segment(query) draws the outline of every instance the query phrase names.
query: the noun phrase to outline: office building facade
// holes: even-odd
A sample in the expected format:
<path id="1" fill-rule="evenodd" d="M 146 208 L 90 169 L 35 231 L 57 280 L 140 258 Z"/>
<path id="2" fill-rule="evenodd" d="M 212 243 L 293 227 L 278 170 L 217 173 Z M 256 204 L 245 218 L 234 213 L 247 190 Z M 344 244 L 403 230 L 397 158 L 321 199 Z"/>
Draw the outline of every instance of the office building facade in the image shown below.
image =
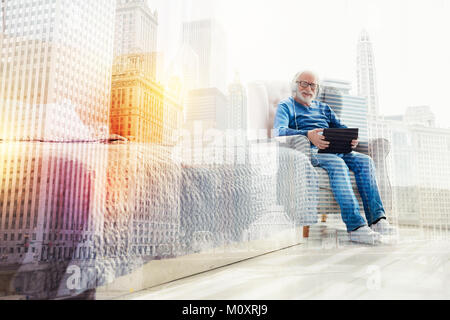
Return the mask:
<path id="1" fill-rule="evenodd" d="M 46 117 L 46 105 L 50 104 L 70 106 L 95 137 L 107 135 L 110 85 L 112 58 L 115 3 L 107 0 L 91 2 L 73 1 L 28 1 L 7 1 L 3 3 L 3 14 L 1 54 L 2 60 L 0 78 L 0 98 L 2 105 L 0 110 L 2 125 L 1 134 L 3 138 L 14 139 L 27 137 L 44 138 L 45 127 L 41 124 Z M 22 124 L 27 121 L 25 125 L 26 130 L 22 132 L 14 126 Z"/>
<path id="2" fill-rule="evenodd" d="M 104 206 L 104 197 L 101 192 L 91 193 L 94 187 L 99 191 L 104 183 L 104 169 L 100 166 L 106 158 L 106 152 L 85 149 L 85 142 L 108 138 L 108 128 L 114 31 L 115 2 L 107 0 L 93 1 L 51 0 L 45 1 L 11 0 L 1 2 L 0 89 L 0 169 L 2 181 L 0 191 L 0 237 L 4 240 L 1 250 L 1 265 L 24 264 L 63 260 L 67 257 L 86 257 L 94 255 L 87 249 L 78 249 L 80 241 L 87 245 L 102 224 L 101 220 L 89 219 L 88 215 Z M 33 282 L 38 286 L 42 284 L 37 280 Z M 50 293 L 54 288 L 48 283 Z"/>
<path id="3" fill-rule="evenodd" d="M 450 225 L 450 169 L 446 164 L 450 159 L 450 130 L 445 128 L 439 128 L 433 125 L 434 115 L 427 106 L 408 107 L 404 115 L 386 117 L 383 122 L 388 137 L 391 143 L 391 172 L 395 201 L 395 208 L 399 218 L 399 222 L 406 225 L 419 226 L 424 227 L 438 235 L 445 235 Z M 440 146 L 438 151 L 435 146 Z"/>
<path id="4" fill-rule="evenodd" d="M 175 138 L 176 131 L 181 128 L 182 123 L 183 111 L 182 107 L 178 100 L 160 84 L 150 77 L 145 72 L 145 67 L 147 55 L 143 54 L 131 54 L 123 56 L 116 57 L 113 68 L 111 102 L 110 125 L 110 132 L 126 138 L 131 141 L 136 142 L 163 144 L 171 144 Z"/>
<path id="5" fill-rule="evenodd" d="M 152 12 L 145 0 L 116 0 L 117 4 L 115 26 L 114 53 L 115 56 L 125 55 L 131 53 L 149 53 L 156 52 L 157 44 L 158 14 L 156 10 Z"/>
<path id="6" fill-rule="evenodd" d="M 188 95 L 186 103 L 186 120 L 185 124 L 186 128 L 192 131 L 196 123 L 200 125 L 204 131 L 210 129 L 214 129 L 223 130 L 227 129 L 228 125 L 227 121 L 228 117 L 227 112 L 227 98 L 221 91 L 216 88 L 207 88 L 205 89 L 201 89 L 191 90 Z"/>

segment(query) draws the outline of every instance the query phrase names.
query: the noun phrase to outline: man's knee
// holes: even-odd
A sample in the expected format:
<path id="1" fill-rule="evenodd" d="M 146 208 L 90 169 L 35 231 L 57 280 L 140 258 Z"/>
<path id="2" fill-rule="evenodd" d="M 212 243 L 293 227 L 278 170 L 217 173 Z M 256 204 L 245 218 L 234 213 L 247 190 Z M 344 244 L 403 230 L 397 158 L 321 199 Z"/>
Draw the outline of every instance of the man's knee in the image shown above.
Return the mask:
<path id="1" fill-rule="evenodd" d="M 347 168 L 347 166 L 345 162 L 342 158 L 338 156 L 333 154 L 332 157 L 330 157 L 329 161 L 333 166 L 338 167 L 343 167 Z"/>
<path id="2" fill-rule="evenodd" d="M 370 159 L 371 159 L 371 157 L 365 154 L 357 152 L 353 152 L 349 154 L 351 156 L 359 160 L 366 160 L 366 161 Z"/>
<path id="3" fill-rule="evenodd" d="M 332 154 L 326 154 L 326 158 L 325 156 L 322 162 L 321 160 L 321 164 L 320 166 L 327 170 L 330 173 L 336 173 L 340 174 L 347 173 L 349 169 L 347 165 L 343 159 L 336 155 Z"/>
<path id="4" fill-rule="evenodd" d="M 375 168 L 373 159 L 368 155 L 356 152 L 354 152 L 350 155 L 353 157 L 354 161 L 358 166 L 359 167 L 363 168 L 367 168 L 374 169 Z"/>

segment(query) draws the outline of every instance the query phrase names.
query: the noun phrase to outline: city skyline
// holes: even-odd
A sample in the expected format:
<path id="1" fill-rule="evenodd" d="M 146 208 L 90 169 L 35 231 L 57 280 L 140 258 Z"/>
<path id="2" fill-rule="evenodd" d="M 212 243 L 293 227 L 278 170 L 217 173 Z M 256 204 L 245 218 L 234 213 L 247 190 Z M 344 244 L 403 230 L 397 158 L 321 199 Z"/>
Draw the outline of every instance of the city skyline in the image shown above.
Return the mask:
<path id="1" fill-rule="evenodd" d="M 322 78 L 344 79 L 352 84 L 352 94 L 356 93 L 358 84 L 355 80 L 357 77 L 357 49 L 358 38 L 362 30 L 368 30 L 373 47 L 376 63 L 375 67 L 378 74 L 384 74 L 386 66 L 381 61 L 386 61 L 385 53 L 381 54 L 381 60 L 377 54 L 377 46 L 378 52 L 382 52 L 386 49 L 380 46 L 380 42 L 384 44 L 385 40 L 379 37 L 385 28 L 380 28 L 380 20 L 387 19 L 381 9 L 387 4 L 383 2 L 377 5 L 364 3 L 358 7 L 352 0 L 343 0 L 334 6 L 335 8 L 345 12 L 350 19 L 353 25 L 359 24 L 363 29 L 357 30 L 354 27 L 352 31 L 356 37 L 352 39 L 352 50 L 348 50 L 350 46 L 345 46 L 349 53 L 351 52 L 355 59 L 352 63 L 354 67 L 346 69 L 346 74 L 342 76 L 337 76 L 343 72 L 331 71 L 322 72 L 326 69 L 325 65 L 330 63 L 330 58 L 334 55 L 328 55 L 318 54 L 322 58 L 323 66 L 314 68 Z M 395 99 L 403 102 L 398 103 L 393 102 L 386 102 L 388 96 L 381 87 L 386 87 L 386 81 L 380 80 L 380 76 L 377 82 L 381 84 L 379 92 L 379 102 L 380 115 L 390 116 L 403 114 L 407 107 L 417 105 L 425 105 L 430 107 L 432 112 L 436 115 L 436 121 L 435 123 L 437 127 L 448 127 L 445 120 L 447 110 L 442 98 L 443 89 L 439 90 L 438 88 L 443 85 L 443 81 L 432 82 L 435 89 L 435 94 L 427 94 L 427 90 L 415 90 L 407 89 L 408 95 L 397 94 Z M 173 29 L 178 29 L 178 36 L 173 34 L 172 40 L 176 42 L 178 47 L 184 42 L 182 36 L 183 24 L 196 22 L 209 17 L 213 21 L 217 21 L 219 25 L 225 26 L 224 31 L 228 36 L 232 44 L 236 44 L 236 38 L 233 29 L 229 27 L 229 21 L 226 20 L 227 12 L 233 8 L 233 0 L 228 5 L 219 0 L 215 0 L 207 4 L 201 0 L 193 0 L 180 3 L 174 0 L 167 6 L 180 12 L 178 23 L 178 27 Z M 292 75 L 287 73 L 286 63 L 282 64 L 275 64 L 278 69 L 276 73 L 272 72 L 272 77 L 268 76 L 271 70 L 269 69 L 266 76 L 262 73 L 253 72 L 249 74 L 248 70 L 254 67 L 255 63 L 249 64 L 243 68 L 236 68 L 236 59 L 233 60 L 232 55 L 228 54 L 231 58 L 230 65 L 226 72 L 228 75 L 223 74 L 226 81 L 226 85 L 231 85 L 235 72 L 239 72 L 243 84 L 246 86 L 249 82 L 260 79 L 280 80 L 285 81 L 287 77 Z M 159 41 L 162 37 L 157 37 L 157 32 L 159 35 L 159 28 L 163 29 L 167 22 L 163 17 L 167 17 L 167 12 L 159 13 L 160 8 L 157 4 L 157 0 L 152 1 L 140 0 L 137 3 L 143 3 L 156 4 L 149 8 L 148 12 L 149 16 L 158 27 L 158 33 L 153 25 L 150 39 L 144 38 L 146 47 L 151 47 L 152 50 L 157 50 L 160 45 Z M 413 17 L 418 11 L 418 5 L 414 2 L 412 5 L 398 4 L 393 7 L 393 12 L 402 8 L 406 10 L 408 17 Z M 432 7 L 424 9 L 429 12 L 436 12 L 441 7 L 443 12 L 450 7 L 443 2 L 435 0 Z M 164 55 L 166 64 L 171 62 L 173 55 L 166 51 L 164 46 L 159 54 L 162 59 Z M 398 37 L 399 43 L 403 42 L 408 43 L 412 31 L 403 33 L 403 37 Z M 274 7 L 269 0 L 264 6 L 258 7 L 263 13 L 269 11 Z M 399 92 L 404 91 L 407 86 L 404 82 L 397 82 L 395 86 Z M 266 45 L 266 50 L 259 51 L 261 57 L 253 57 L 255 61 L 264 56 L 265 51 L 271 52 L 271 46 Z M 261 32 L 255 32 L 253 40 L 257 41 L 260 36 L 265 33 L 263 29 Z M 361 23 L 359 22 L 364 16 L 369 17 L 368 21 Z M 272 38 L 269 36 L 275 32 L 266 28 L 266 31 L 270 31 L 267 35 L 267 39 Z M 228 53 L 233 52 L 235 45 L 229 45 Z M 420 99 L 414 100 L 412 95 L 422 95 Z M 447 49 L 446 42 L 442 41 L 442 48 Z M 239 26 L 239 14 L 234 25 Z M 439 46 L 439 43 L 428 40 L 429 43 Z M 257 19 L 250 29 L 258 26 Z M 334 71 L 338 68 L 343 68 L 346 63 L 341 63 L 344 66 L 334 67 Z M 417 64 L 417 69 L 423 69 L 423 65 Z M 290 0 L 284 0 L 281 4 L 288 4 Z M 448 61 L 445 63 L 441 63 L 442 67 L 447 67 Z M 244 28 L 241 33 L 245 34 L 249 31 Z M 280 76 L 283 72 L 287 75 L 284 79 Z M 168 68 L 165 66 L 165 76 L 167 77 Z M 350 39 L 350 33 L 346 35 L 345 39 Z M 8 20 L 2 13 L 2 20 Z M 330 43 L 338 40 L 330 38 Z M 305 36 L 305 42 L 308 43 L 309 39 Z M 348 29 L 351 24 L 347 23 L 346 28 Z M 294 40 L 293 48 L 297 47 Z M 415 78 L 409 77 L 408 82 Z M 285 9 L 282 5 L 279 11 Z M 323 15 L 329 15 L 327 10 Z M 322 0 L 321 3 L 326 3 L 326 0 Z M 244 52 L 243 57 L 249 54 Z M 405 60 L 410 60 L 408 55 Z M 396 53 L 392 49 L 394 57 Z M 361 14 L 361 16 L 356 16 L 356 14 Z M 436 27 L 436 24 L 432 24 L 432 26 Z M 398 29 L 393 31 L 398 33 Z M 221 90 L 225 93 L 227 90 Z M 370 11 L 373 15 L 369 15 Z M 118 47 L 116 40 L 116 48 Z M 221 75 L 224 71 L 220 71 Z M 165 84 L 167 87 L 167 80 Z"/>
<path id="2" fill-rule="evenodd" d="M 191 10 L 185 8 L 188 1 L 170 1 L 150 0 L 162 17 L 166 9 L 162 2 L 171 7 L 169 12 L 177 12 L 180 24 L 184 17 L 194 20 L 215 17 L 222 25 L 229 39 L 227 84 L 232 81 L 235 72 L 239 70 L 243 84 L 258 80 L 270 80 L 289 81 L 296 72 L 303 68 L 314 69 L 323 78 L 336 78 L 351 81 L 354 93 L 357 88 L 356 71 L 357 40 L 362 29 L 366 29 L 371 36 L 376 61 L 380 115 L 402 114 L 409 105 L 429 105 L 436 114 L 438 126 L 449 127 L 445 120 L 450 116 L 449 107 L 444 95 L 446 87 L 445 75 L 450 72 L 450 45 L 445 32 L 450 29 L 450 23 L 446 18 L 450 13 L 450 5 L 447 1 L 437 0 L 431 1 L 425 5 L 418 1 L 380 1 L 342 0 L 334 1 L 322 0 L 315 2 L 287 0 L 275 1 L 263 1 L 211 0 L 205 5 L 203 0 L 192 0 Z M 180 27 L 175 27 L 173 19 L 170 28 L 172 35 L 166 42 L 174 42 L 175 32 L 180 33 Z M 416 84 L 416 79 L 421 79 L 432 84 L 424 88 Z M 301 32 L 301 26 L 313 27 L 315 32 Z M 173 45 L 166 46 L 169 57 L 174 55 Z M 167 30 L 162 19 L 160 28 Z M 318 23 L 318 19 L 327 23 Z"/>
<path id="3" fill-rule="evenodd" d="M 365 28 L 370 34 L 377 63 L 378 89 L 380 115 L 391 115 L 402 114 L 410 105 L 428 105 L 436 115 L 436 125 L 440 127 L 449 127 L 445 120 L 448 116 L 448 106 L 444 97 L 445 87 L 445 75 L 450 69 L 450 60 L 445 57 L 450 55 L 450 47 L 443 33 L 446 27 L 445 19 L 438 19 L 450 11 L 450 6 L 446 1 L 435 0 L 425 7 L 414 1 L 400 1 L 393 3 L 389 10 L 385 10 L 389 4 L 385 1 L 381 1 L 376 4 L 366 1 L 340 0 L 333 4 L 323 0 L 317 5 L 296 2 L 299 8 L 306 5 L 307 12 L 316 12 L 320 5 L 328 4 L 328 9 L 321 12 L 323 19 L 334 17 L 327 25 L 337 21 L 342 17 L 346 18 L 344 22 L 336 25 L 336 29 L 318 28 L 315 36 L 303 35 L 301 41 L 287 40 L 292 31 L 286 32 L 286 21 L 276 21 L 279 26 L 266 19 L 268 13 L 296 15 L 285 10 L 293 1 L 283 0 L 277 7 L 270 1 L 265 2 L 263 6 L 257 6 L 250 0 L 239 4 L 241 10 L 236 10 L 238 3 L 234 0 L 226 3 L 220 0 L 205 1 L 199 0 L 185 1 L 173 0 L 169 1 L 149 0 L 150 9 L 158 15 L 159 30 L 163 30 L 158 39 L 158 46 L 166 58 L 164 62 L 168 64 L 175 55 L 181 39 L 182 22 L 186 20 L 194 20 L 214 17 L 222 24 L 230 42 L 228 48 L 229 65 L 227 77 L 227 85 L 231 83 L 235 72 L 239 71 L 243 85 L 255 80 L 289 80 L 298 68 L 309 67 L 314 69 L 324 78 L 337 78 L 351 81 L 354 92 L 357 86 L 356 75 L 356 44 L 360 31 Z M 242 22 L 245 17 L 245 9 L 255 5 L 260 13 L 252 18 L 252 23 L 242 29 Z M 414 79 L 431 79 L 432 94 L 427 90 L 415 90 Z M 322 51 L 327 48 L 326 52 L 320 52 L 315 59 L 310 59 L 311 53 L 297 49 L 303 44 L 310 44 Z M 400 18 L 404 26 L 398 26 L 396 17 L 398 12 L 406 12 Z M 297 52 L 299 57 L 312 63 L 298 63 L 295 57 Z M 272 57 L 283 58 L 283 63 L 266 63 L 276 60 Z M 309 14 L 305 14 L 305 21 L 313 21 Z M 416 19 L 422 12 L 424 16 L 420 23 Z M 263 29 L 259 29 L 263 20 L 268 24 Z M 270 43 L 277 34 L 279 39 L 274 42 L 275 46 Z M 289 49 L 280 50 L 285 43 Z M 161 45 L 165 41 L 174 45 Z M 444 39 L 439 42 L 433 38 Z M 322 41 L 325 35 L 328 41 Z"/>

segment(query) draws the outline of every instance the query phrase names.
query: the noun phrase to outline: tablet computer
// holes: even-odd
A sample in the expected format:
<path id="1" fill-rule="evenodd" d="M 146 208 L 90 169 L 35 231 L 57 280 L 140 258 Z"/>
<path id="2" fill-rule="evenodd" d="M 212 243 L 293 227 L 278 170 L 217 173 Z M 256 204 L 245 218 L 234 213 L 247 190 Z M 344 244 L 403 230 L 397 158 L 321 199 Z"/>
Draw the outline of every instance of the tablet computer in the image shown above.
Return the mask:
<path id="1" fill-rule="evenodd" d="M 323 130 L 323 135 L 325 138 L 325 140 L 330 142 L 329 148 L 323 149 L 319 149 L 318 153 L 349 153 L 353 151 L 350 141 L 358 139 L 359 129 L 357 128 L 328 128 Z"/>

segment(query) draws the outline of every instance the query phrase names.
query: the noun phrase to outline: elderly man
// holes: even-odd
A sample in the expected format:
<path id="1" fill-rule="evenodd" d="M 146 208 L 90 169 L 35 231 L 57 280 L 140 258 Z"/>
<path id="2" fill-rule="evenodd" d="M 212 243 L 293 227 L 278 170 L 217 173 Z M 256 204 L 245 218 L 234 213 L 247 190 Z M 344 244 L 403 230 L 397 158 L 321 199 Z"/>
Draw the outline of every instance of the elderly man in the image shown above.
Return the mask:
<path id="1" fill-rule="evenodd" d="M 341 214 L 351 241 L 373 244 L 381 241 L 381 235 L 393 235 L 396 231 L 387 221 L 376 181 L 374 164 L 371 158 L 366 155 L 353 151 L 347 154 L 318 153 L 318 149 L 326 149 L 329 145 L 322 133 L 324 128 L 347 128 L 336 116 L 332 109 L 326 104 L 315 100 L 319 86 L 319 79 L 313 72 L 305 71 L 296 74 L 291 84 L 292 96 L 279 103 L 274 122 L 274 128 L 279 136 L 298 135 L 305 135 L 310 141 L 312 150 L 312 164 L 323 168 L 328 172 L 333 193 L 335 198 L 341 209 Z M 359 205 L 352 188 L 348 169 L 354 171 L 357 184 L 364 206 L 366 221 L 361 214 Z M 353 139 L 352 145 L 353 150 L 358 145 L 358 141 Z"/>

